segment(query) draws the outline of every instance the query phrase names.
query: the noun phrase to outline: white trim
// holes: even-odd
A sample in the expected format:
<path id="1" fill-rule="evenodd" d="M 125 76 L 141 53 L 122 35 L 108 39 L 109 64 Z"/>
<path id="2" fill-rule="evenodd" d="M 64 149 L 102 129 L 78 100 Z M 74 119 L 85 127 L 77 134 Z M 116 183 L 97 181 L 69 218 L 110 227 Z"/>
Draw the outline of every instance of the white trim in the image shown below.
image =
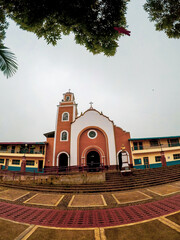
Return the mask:
<path id="1" fill-rule="evenodd" d="M 76 116 L 76 114 L 77 104 L 73 104 L 73 116 L 72 117 L 74 123 Z"/>
<path id="2" fill-rule="evenodd" d="M 55 166 L 59 166 L 59 160 L 58 162 L 60 154 L 65 153 L 68 157 L 68 166 L 70 166 L 70 157 L 68 153 L 64 151 L 61 151 L 63 152 L 59 152 L 57 155 L 57 157 L 56 161 L 57 165 Z"/>
<path id="3" fill-rule="evenodd" d="M 73 103 L 70 105 L 56 105 L 59 107 L 71 107 L 78 104 Z"/>
<path id="4" fill-rule="evenodd" d="M 56 143 L 57 129 L 58 118 L 59 112 L 59 106 L 58 106 L 56 118 L 55 132 L 54 144 L 53 151 L 53 166 L 55 166 L 55 153 Z"/>
<path id="5" fill-rule="evenodd" d="M 107 138 L 106 143 L 107 143 L 106 148 L 109 154 L 109 160 L 108 164 L 112 165 L 116 165 L 116 150 L 115 146 L 114 127 L 113 122 L 111 121 L 106 117 L 105 117 L 95 110 L 92 109 L 91 111 L 87 111 L 81 116 L 75 120 L 76 121 L 71 124 L 71 131 L 70 152 L 71 150 L 70 155 L 73 156 L 71 163 L 72 166 L 77 165 L 78 159 L 77 161 L 78 151 L 78 144 L 77 142 L 79 134 L 85 129 L 97 129 L 101 130 L 106 134 Z"/>
<path id="6" fill-rule="evenodd" d="M 93 129 L 90 129 L 87 133 L 88 138 L 93 139 L 95 139 L 97 136 L 97 131 Z M 88 134 L 92 131 L 94 131 L 96 133 L 95 137 L 92 137 Z"/>
<path id="7" fill-rule="evenodd" d="M 119 165 L 119 160 L 118 156 L 121 151 L 122 153 L 122 150 L 120 150 L 119 152 L 118 150 L 117 157 L 117 165 Z M 130 164 L 130 160 L 128 151 L 125 150 L 126 154 L 127 152 L 128 160 L 128 164 Z"/>
<path id="8" fill-rule="evenodd" d="M 68 141 L 69 135 L 68 131 L 66 130 L 62 130 L 60 134 L 60 141 L 64 141 L 62 142 L 67 141 Z M 62 139 L 62 133 L 65 132 L 67 133 L 67 139 L 65 140 Z"/>
<path id="9" fill-rule="evenodd" d="M 64 112 L 63 112 L 61 117 L 61 121 L 64 122 L 68 122 L 69 120 L 69 114 L 70 116 L 69 112 Z M 63 115 L 66 113 L 68 114 L 68 119 L 66 120 L 63 119 Z"/>

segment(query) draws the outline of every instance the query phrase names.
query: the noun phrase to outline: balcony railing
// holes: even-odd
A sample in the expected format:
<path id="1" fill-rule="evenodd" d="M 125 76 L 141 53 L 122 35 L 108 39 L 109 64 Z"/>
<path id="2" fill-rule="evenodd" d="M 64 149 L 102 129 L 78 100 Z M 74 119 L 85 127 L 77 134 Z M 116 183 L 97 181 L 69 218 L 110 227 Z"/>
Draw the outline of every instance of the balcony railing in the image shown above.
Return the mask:
<path id="1" fill-rule="evenodd" d="M 21 150 L 17 151 L 13 150 L 0 150 L 0 153 L 7 153 L 22 154 L 44 154 L 44 151 L 29 150 Z"/>
<path id="2" fill-rule="evenodd" d="M 163 148 L 176 147 L 180 146 L 180 143 L 170 143 L 168 144 L 160 144 L 155 146 L 145 145 L 141 146 L 137 147 L 139 146 L 132 147 L 132 151 L 140 150 L 153 149 L 159 149 L 163 150 Z"/>

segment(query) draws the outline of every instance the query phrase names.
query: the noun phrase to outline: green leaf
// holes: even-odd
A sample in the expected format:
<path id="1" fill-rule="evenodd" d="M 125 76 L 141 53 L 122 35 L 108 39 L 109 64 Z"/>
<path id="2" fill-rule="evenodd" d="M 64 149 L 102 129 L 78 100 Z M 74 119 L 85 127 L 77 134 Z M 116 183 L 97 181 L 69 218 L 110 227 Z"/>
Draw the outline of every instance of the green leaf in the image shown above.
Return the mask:
<path id="1" fill-rule="evenodd" d="M 0 47 L 0 69 L 8 79 L 10 77 L 17 71 L 18 68 L 18 65 L 14 53 L 10 52 L 9 48 L 8 48 L 1 44 Z"/>

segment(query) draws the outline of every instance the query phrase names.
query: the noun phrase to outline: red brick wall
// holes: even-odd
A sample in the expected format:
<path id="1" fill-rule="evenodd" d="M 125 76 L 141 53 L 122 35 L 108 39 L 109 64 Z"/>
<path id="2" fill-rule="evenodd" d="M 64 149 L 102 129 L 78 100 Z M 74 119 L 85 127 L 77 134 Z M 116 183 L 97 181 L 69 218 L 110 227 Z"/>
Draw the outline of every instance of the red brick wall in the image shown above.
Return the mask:
<path id="1" fill-rule="evenodd" d="M 59 111 L 57 123 L 56 140 L 55 162 L 55 166 L 56 164 L 57 156 L 59 152 L 68 152 L 66 153 L 70 154 L 70 147 L 71 129 L 71 123 L 73 120 L 73 106 L 65 107 L 59 107 Z M 60 135 L 63 130 L 69 131 L 68 132 L 68 141 L 60 141 Z M 64 112 L 68 112 L 69 114 L 69 121 L 62 121 L 62 115 Z"/>
<path id="2" fill-rule="evenodd" d="M 54 138 L 47 138 L 46 143 L 47 141 L 46 149 L 45 164 L 45 166 L 53 166 L 53 152 L 54 142 Z"/>
<path id="3" fill-rule="evenodd" d="M 104 153 L 106 161 L 108 160 L 108 151 L 106 147 L 107 143 L 107 140 L 103 132 L 100 130 L 96 128 L 89 128 L 91 129 L 87 129 L 83 132 L 81 134 L 79 138 L 78 149 L 78 164 L 81 164 L 81 157 L 83 153 L 84 150 L 85 152 L 85 158 L 86 160 L 87 153 L 90 151 L 96 150 L 99 153 L 101 161 L 102 162 L 101 154 L 99 152 L 101 148 Z M 93 139 L 89 138 L 88 135 L 87 136 L 89 130 L 90 130 L 93 129 L 97 132 L 97 137 Z M 107 164 L 107 162 L 104 163 Z M 85 164 L 86 166 L 86 163 Z"/>
<path id="4" fill-rule="evenodd" d="M 132 163 L 132 159 L 130 147 L 130 142 L 128 140 L 130 137 L 130 133 L 122 130 L 122 129 L 116 126 L 114 126 L 115 139 L 116 147 L 116 153 L 118 153 L 121 149 L 123 143 L 124 145 L 126 150 L 129 154 L 131 165 Z"/>

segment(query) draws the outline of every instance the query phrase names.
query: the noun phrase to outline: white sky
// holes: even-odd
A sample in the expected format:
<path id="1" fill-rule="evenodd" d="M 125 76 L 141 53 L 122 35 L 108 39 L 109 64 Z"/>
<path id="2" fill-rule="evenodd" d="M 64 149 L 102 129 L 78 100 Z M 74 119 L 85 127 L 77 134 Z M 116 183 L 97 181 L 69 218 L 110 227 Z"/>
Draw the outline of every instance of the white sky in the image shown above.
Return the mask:
<path id="1" fill-rule="evenodd" d="M 180 134 L 180 40 L 168 39 L 164 33 L 155 31 L 154 23 L 148 21 L 148 16 L 142 6 L 146 0 L 134 0 L 129 4 L 127 14 L 128 28 L 131 32 L 131 36 L 125 36 L 119 39 L 119 47 L 114 57 L 107 57 L 103 55 L 94 55 L 86 50 L 85 47 L 75 44 L 73 35 L 64 37 L 58 43 L 55 47 L 49 45 L 42 39 L 38 40 L 34 34 L 20 30 L 18 26 L 11 22 L 7 34 L 5 45 L 15 53 L 18 60 L 19 68 L 17 72 L 12 78 L 6 79 L 0 71 L 0 141 L 45 141 L 44 133 L 55 130 L 56 106 L 62 98 L 62 94 L 70 88 L 75 95 L 79 113 L 83 112 L 89 108 L 89 102 L 94 101 L 94 107 L 112 119 L 116 125 L 131 133 L 131 137 L 175 136 Z"/>

